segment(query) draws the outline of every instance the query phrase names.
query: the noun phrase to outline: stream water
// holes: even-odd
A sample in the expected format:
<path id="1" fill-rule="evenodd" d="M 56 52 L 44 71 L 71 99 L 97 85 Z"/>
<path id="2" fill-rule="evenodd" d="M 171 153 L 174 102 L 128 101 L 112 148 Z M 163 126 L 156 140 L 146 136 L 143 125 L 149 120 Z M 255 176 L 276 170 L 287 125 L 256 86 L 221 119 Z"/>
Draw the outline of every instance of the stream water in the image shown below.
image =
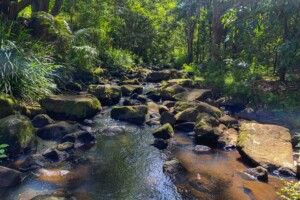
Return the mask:
<path id="1" fill-rule="evenodd" d="M 193 151 L 195 145 L 192 138 L 183 133 L 176 132 L 172 144 L 172 148 L 161 151 L 150 145 L 153 140 L 152 132 L 155 127 L 133 125 L 129 123 L 117 121 L 110 118 L 110 108 L 106 108 L 103 113 L 94 118 L 96 122 L 92 129 L 99 131 L 116 126 L 124 128 L 124 133 L 111 136 L 97 135 L 97 143 L 88 149 L 77 150 L 75 154 L 75 161 L 51 165 L 45 168 L 46 172 L 39 170 L 28 173 L 22 184 L 1 193 L 1 200 L 29 200 L 38 195 L 52 194 L 76 197 L 81 200 L 132 199 L 164 199 L 168 200 L 185 199 L 234 199 L 238 200 L 245 199 L 277 199 L 276 190 L 282 186 L 281 180 L 276 176 L 270 175 L 268 183 L 259 182 L 252 179 L 243 173 L 248 167 L 241 160 L 237 151 L 226 152 L 218 150 L 203 154 L 198 154 Z M 187 170 L 173 181 L 162 172 L 163 164 L 168 159 L 170 154 L 179 159 Z"/>

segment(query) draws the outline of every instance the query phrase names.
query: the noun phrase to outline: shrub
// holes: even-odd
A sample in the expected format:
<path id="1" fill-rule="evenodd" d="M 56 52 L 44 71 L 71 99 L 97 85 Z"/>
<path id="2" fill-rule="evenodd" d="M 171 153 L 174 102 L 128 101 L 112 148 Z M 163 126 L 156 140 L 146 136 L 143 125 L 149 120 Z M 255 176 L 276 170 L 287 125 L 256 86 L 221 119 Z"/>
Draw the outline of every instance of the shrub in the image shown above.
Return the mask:
<path id="1" fill-rule="evenodd" d="M 296 200 L 300 199 L 300 181 L 285 181 L 284 183 L 285 185 L 280 190 L 277 194 L 283 199 L 288 200 Z"/>

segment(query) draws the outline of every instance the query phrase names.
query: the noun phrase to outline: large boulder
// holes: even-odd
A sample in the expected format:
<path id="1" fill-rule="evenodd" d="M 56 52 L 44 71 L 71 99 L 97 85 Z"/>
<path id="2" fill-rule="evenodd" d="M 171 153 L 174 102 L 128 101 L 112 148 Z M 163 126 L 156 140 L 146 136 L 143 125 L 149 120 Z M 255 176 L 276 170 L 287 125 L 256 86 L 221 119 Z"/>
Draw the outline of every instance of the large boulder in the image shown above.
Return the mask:
<path id="1" fill-rule="evenodd" d="M 32 119 L 32 123 L 34 127 L 39 128 L 43 127 L 44 126 L 51 124 L 54 124 L 54 120 L 49 117 L 49 116 L 45 114 L 42 114 L 38 115 Z"/>
<path id="2" fill-rule="evenodd" d="M 175 100 L 174 95 L 179 94 L 177 93 L 182 93 L 187 91 L 187 89 L 182 87 L 183 86 L 177 85 L 170 85 L 172 86 L 162 87 L 160 90 L 160 94 L 162 99 L 165 100 Z"/>
<path id="3" fill-rule="evenodd" d="M 117 104 L 120 101 L 122 93 L 121 94 L 121 89 L 119 86 L 103 85 L 90 85 L 88 88 L 88 92 L 96 96 L 100 101 L 102 105 L 106 105 L 108 106 Z"/>
<path id="4" fill-rule="evenodd" d="M 118 120 L 131 122 L 134 123 L 138 124 L 142 124 L 148 120 L 149 119 L 148 106 L 142 105 L 138 105 L 140 106 L 118 106 L 114 107 L 111 111 L 111 118 Z"/>
<path id="5" fill-rule="evenodd" d="M 0 95 L 0 118 L 7 117 L 5 116 L 12 115 L 14 113 L 15 105 L 15 100 L 12 98 L 8 96 Z"/>
<path id="6" fill-rule="evenodd" d="M 80 120 L 84 120 L 84 119 L 93 117 L 97 112 L 101 110 L 101 105 L 99 101 L 95 96 L 86 94 L 82 94 L 84 95 L 52 95 L 47 97 L 40 102 L 42 106 L 51 117 L 61 119 Z"/>
<path id="7" fill-rule="evenodd" d="M 198 116 L 200 112 L 197 109 L 193 108 L 189 108 L 185 110 L 181 112 L 180 112 L 175 115 L 177 125 L 178 123 L 191 122 L 196 122 Z"/>
<path id="8" fill-rule="evenodd" d="M 177 78 L 181 78 L 183 74 L 180 72 L 174 69 L 166 69 L 168 70 L 157 71 L 153 71 L 147 74 L 146 79 L 146 81 L 151 82 L 160 82 L 160 81 L 172 79 Z"/>
<path id="9" fill-rule="evenodd" d="M 36 137 L 34 128 L 30 120 L 30 119 L 25 116 L 19 115 L 11 115 L 4 118 L 0 119 L 0 144 L 9 144 L 8 151 L 11 156 L 15 156 L 24 151 L 30 150 L 31 148 L 35 146 Z"/>
<path id="10" fill-rule="evenodd" d="M 197 140 L 200 142 L 214 144 L 212 145 L 216 144 L 218 138 L 220 133 L 216 131 L 215 132 L 215 127 L 219 125 L 219 123 L 213 116 L 209 115 L 206 113 L 200 113 L 195 124 L 194 132 L 195 132 Z"/>
<path id="11" fill-rule="evenodd" d="M 244 157 L 251 161 L 253 164 L 262 166 L 270 171 L 280 168 L 283 168 L 295 171 L 295 168 L 293 158 L 293 151 L 291 141 L 291 136 L 288 129 L 280 126 L 274 125 L 263 124 L 253 123 L 246 122 L 241 124 L 240 132 L 238 138 L 237 147 L 240 154 Z"/>
<path id="12" fill-rule="evenodd" d="M 0 188 L 4 188 L 14 186 L 22 182 L 23 177 L 21 172 L 8 168 L 1 166 L 0 167 Z"/>
<path id="13" fill-rule="evenodd" d="M 172 127 L 168 122 L 167 124 L 165 124 L 160 127 L 153 132 L 153 136 L 156 138 L 161 139 L 169 139 L 173 137 L 174 133 L 174 131 Z"/>
<path id="14" fill-rule="evenodd" d="M 192 89 L 194 90 L 189 90 L 185 92 L 179 93 L 175 95 L 174 94 L 174 99 L 180 101 L 203 101 L 207 99 L 212 97 L 212 93 L 211 90 L 201 89 Z"/>
<path id="15" fill-rule="evenodd" d="M 136 93 L 137 94 L 142 94 L 143 92 L 143 87 L 138 85 L 122 85 L 121 87 L 121 91 L 123 96 L 130 96 Z"/>
<path id="16" fill-rule="evenodd" d="M 73 133 L 80 130 L 78 125 L 73 125 L 63 121 L 58 123 L 48 125 L 41 128 L 37 131 L 37 134 L 40 138 L 50 140 L 56 140 L 61 139 L 68 134 Z"/>
<path id="17" fill-rule="evenodd" d="M 222 115 L 222 111 L 218 108 L 207 103 L 203 102 L 191 102 L 179 101 L 175 103 L 175 107 L 177 111 L 183 111 L 189 108 L 194 108 L 200 112 L 201 113 L 208 113 L 208 114 L 213 116 L 217 118 L 220 118 Z"/>

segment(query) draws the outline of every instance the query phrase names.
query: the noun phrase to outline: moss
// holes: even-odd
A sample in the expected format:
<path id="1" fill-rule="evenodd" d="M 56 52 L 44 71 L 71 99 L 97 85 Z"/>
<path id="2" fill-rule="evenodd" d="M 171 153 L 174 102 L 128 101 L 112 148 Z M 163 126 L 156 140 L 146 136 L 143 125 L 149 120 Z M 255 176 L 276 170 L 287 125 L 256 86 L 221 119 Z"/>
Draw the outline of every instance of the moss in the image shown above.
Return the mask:
<path id="1" fill-rule="evenodd" d="M 167 123 L 163 125 L 154 131 L 153 135 L 155 138 L 164 139 L 169 139 L 174 136 L 174 131 L 170 123 Z"/>
<path id="2" fill-rule="evenodd" d="M 9 150 L 14 152 L 20 152 L 21 149 L 25 149 L 31 147 L 33 144 L 35 140 L 35 131 L 33 126 L 31 122 L 27 117 L 20 115 L 11 115 L 0 120 L 0 143 L 5 144 L 9 144 Z"/>
<path id="3" fill-rule="evenodd" d="M 149 118 L 148 107 L 143 105 L 141 106 L 115 106 L 111 111 L 111 117 L 114 119 L 118 120 L 127 121 L 138 124 L 142 124 Z"/>
<path id="4" fill-rule="evenodd" d="M 6 117 L 7 116 L 13 114 L 16 107 L 16 103 L 14 99 L 8 96 L 0 95 L 0 118 Z"/>

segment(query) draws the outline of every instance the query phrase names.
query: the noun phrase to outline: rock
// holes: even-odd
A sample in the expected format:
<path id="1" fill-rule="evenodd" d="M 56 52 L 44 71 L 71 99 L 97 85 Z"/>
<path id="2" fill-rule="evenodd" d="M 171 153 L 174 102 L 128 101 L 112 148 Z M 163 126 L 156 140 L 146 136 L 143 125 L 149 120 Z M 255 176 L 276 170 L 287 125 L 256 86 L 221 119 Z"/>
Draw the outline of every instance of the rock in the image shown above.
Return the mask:
<path id="1" fill-rule="evenodd" d="M 228 115 L 225 115 L 223 116 L 219 119 L 220 123 L 224 124 L 228 127 L 232 127 L 232 125 L 237 124 L 238 124 L 238 120 Z"/>
<path id="2" fill-rule="evenodd" d="M 124 106 L 131 106 L 138 105 L 141 103 L 135 100 L 126 98 L 123 103 Z"/>
<path id="3" fill-rule="evenodd" d="M 212 149 L 210 147 L 202 145 L 196 145 L 193 150 L 193 152 L 197 153 L 198 154 L 207 153 L 212 151 Z"/>
<path id="4" fill-rule="evenodd" d="M 146 94 L 148 99 L 149 99 L 155 102 L 159 102 L 161 100 L 161 96 L 159 94 L 155 93 L 150 93 L 152 94 Z"/>
<path id="5" fill-rule="evenodd" d="M 82 87 L 81 84 L 74 82 L 70 82 L 65 85 L 65 86 L 67 90 L 79 92 L 82 91 Z"/>
<path id="6" fill-rule="evenodd" d="M 51 124 L 46 126 L 42 128 L 37 131 L 37 134 L 40 138 L 48 140 L 54 140 L 61 139 L 68 134 L 73 133 L 80 130 L 78 125 L 73 125 L 63 121 L 55 124 Z"/>
<path id="7" fill-rule="evenodd" d="M 40 104 L 37 103 L 33 105 L 26 105 L 21 108 L 21 113 L 26 116 L 27 116 L 31 119 L 32 119 L 36 116 L 41 114 L 45 114 L 45 110 L 42 108 Z"/>
<path id="8" fill-rule="evenodd" d="M 16 105 L 15 101 L 12 97 L 1 95 L 0 96 L 0 119 L 14 114 L 14 112 Z"/>
<path id="9" fill-rule="evenodd" d="M 64 151 L 60 151 L 56 149 L 50 149 L 52 148 L 48 149 L 43 153 L 43 155 L 44 157 L 54 162 L 59 162 L 66 161 L 70 156 L 70 154 Z"/>
<path id="10" fill-rule="evenodd" d="M 141 106 L 118 106 L 114 107 L 111 111 L 111 118 L 118 120 L 132 122 L 132 123 L 141 124 L 145 123 L 149 118 L 148 107 L 144 105 L 139 105 Z"/>
<path id="11" fill-rule="evenodd" d="M 219 99 L 215 102 L 221 107 L 225 107 L 227 111 L 228 110 L 229 110 L 234 113 L 240 112 L 242 110 L 246 108 L 247 102 L 242 99 L 238 97 L 232 98 L 234 97 L 224 97 Z"/>
<path id="12" fill-rule="evenodd" d="M 236 147 L 237 140 L 238 136 L 238 132 L 235 129 L 231 128 L 229 129 L 227 129 L 221 133 L 218 139 L 218 147 L 225 150 L 235 149 Z"/>
<path id="13" fill-rule="evenodd" d="M 297 170 L 296 168 L 297 175 L 296 173 L 297 178 L 300 178 L 300 163 L 298 162 L 296 166 Z"/>
<path id="14" fill-rule="evenodd" d="M 57 149 L 60 151 L 67 151 L 73 148 L 74 147 L 74 143 L 70 142 L 63 142 L 65 143 L 58 144 Z"/>
<path id="15" fill-rule="evenodd" d="M 143 87 L 138 85 L 125 85 L 121 86 L 122 95 L 125 96 L 130 96 L 134 94 L 134 93 L 138 94 L 142 94 L 143 92 Z"/>
<path id="16" fill-rule="evenodd" d="M 77 142 L 85 144 L 89 144 L 95 141 L 96 138 L 95 137 L 92 133 L 88 131 L 81 130 L 65 135 L 62 139 L 63 144 L 65 142 L 77 143 Z"/>
<path id="17" fill-rule="evenodd" d="M 159 105 L 159 113 L 162 114 L 164 112 L 168 112 L 169 111 L 168 107 L 161 105 Z"/>
<path id="18" fill-rule="evenodd" d="M 138 79 L 136 78 L 133 79 L 125 80 L 121 82 L 121 85 L 140 85 L 140 83 Z"/>
<path id="19" fill-rule="evenodd" d="M 179 160 L 175 159 L 168 161 L 166 161 L 163 166 L 163 171 L 167 176 L 171 176 L 171 177 L 179 173 L 180 172 L 185 171 L 185 169 L 183 165 L 181 164 Z"/>
<path id="20" fill-rule="evenodd" d="M 30 200 L 72 200 L 65 197 L 62 197 L 50 195 L 40 195 L 36 196 Z"/>
<path id="21" fill-rule="evenodd" d="M 167 123 L 163 125 L 157 129 L 153 132 L 153 136 L 156 138 L 163 139 L 169 139 L 173 137 L 174 133 L 174 131 L 172 127 L 169 123 Z"/>
<path id="22" fill-rule="evenodd" d="M 153 143 L 154 144 L 150 144 L 160 150 L 166 149 L 167 148 L 169 143 L 168 142 L 167 140 L 159 139 L 155 139 Z"/>
<path id="23" fill-rule="evenodd" d="M 160 123 L 163 125 L 167 123 L 171 124 L 172 126 L 175 125 L 176 119 L 174 114 L 170 112 L 165 112 L 161 114 Z"/>
<path id="24" fill-rule="evenodd" d="M 257 166 L 259 167 L 247 169 L 246 172 L 248 174 L 252 177 L 260 181 L 268 181 L 268 170 L 260 166 Z"/>
<path id="25" fill-rule="evenodd" d="M 216 143 L 219 136 L 219 133 L 214 130 L 214 127 L 218 126 L 218 121 L 213 117 L 205 113 L 200 113 L 196 122 L 195 125 L 194 131 L 196 135 L 198 141 L 203 142 L 209 142 L 210 144 L 214 144 Z"/>
<path id="26" fill-rule="evenodd" d="M 148 109 L 148 111 L 150 115 L 153 115 L 157 117 L 158 118 L 160 117 L 159 106 L 159 105 L 153 102 L 149 102 L 147 103 Z"/>
<path id="27" fill-rule="evenodd" d="M 262 166 L 270 171 L 280 168 L 280 167 L 289 169 L 295 171 L 294 163 L 293 158 L 293 153 L 291 141 L 291 136 L 288 129 L 280 126 L 274 125 L 266 125 L 255 123 L 242 123 L 238 137 L 237 148 L 242 157 L 244 157 L 251 161 L 253 164 Z"/>
<path id="28" fill-rule="evenodd" d="M 180 123 L 175 125 L 174 128 L 182 131 L 189 132 L 193 131 L 195 126 L 195 123 L 193 122 L 187 122 L 183 123 Z"/>
<path id="29" fill-rule="evenodd" d="M 97 97 L 100 101 L 102 105 L 109 106 L 117 104 L 120 101 L 122 93 L 121 94 L 121 89 L 119 86 L 103 85 L 91 85 L 88 87 L 88 91 L 91 95 L 92 94 Z"/>
<path id="30" fill-rule="evenodd" d="M 188 90 L 188 91 L 176 94 L 173 96 L 175 100 L 182 101 L 203 101 L 207 99 L 212 97 L 212 93 L 211 90 L 201 89 L 194 89 L 192 90 Z"/>
<path id="31" fill-rule="evenodd" d="M 174 95 L 178 94 L 179 93 L 185 92 L 188 90 L 178 85 L 171 85 L 173 86 L 164 87 L 166 88 L 161 88 L 160 93 L 162 100 L 175 100 Z"/>
<path id="32" fill-rule="evenodd" d="M 203 113 L 207 113 L 212 116 L 216 118 L 220 118 L 222 114 L 222 111 L 218 108 L 203 102 L 199 102 L 197 105 L 196 109 L 200 112 Z"/>
<path id="33" fill-rule="evenodd" d="M 101 110 L 101 105 L 99 101 L 96 97 L 92 95 L 85 94 L 83 95 L 55 95 L 49 96 L 42 100 L 41 103 L 42 106 L 51 117 L 56 118 L 62 119 L 79 120 L 84 120 L 84 119 L 93 117 L 97 112 Z"/>
<path id="34" fill-rule="evenodd" d="M 147 82 L 160 82 L 160 81 L 172 79 L 177 78 L 181 78 L 182 74 L 178 71 L 174 69 L 166 69 L 168 70 L 157 71 L 153 71 L 147 74 L 146 79 Z"/>
<path id="35" fill-rule="evenodd" d="M 177 110 L 180 112 L 185 110 L 189 108 L 197 108 L 198 102 L 191 102 L 177 101 L 174 106 L 176 109 Z"/>
<path id="36" fill-rule="evenodd" d="M 33 118 L 32 123 L 34 127 L 39 128 L 43 127 L 50 124 L 54 124 L 54 120 L 49 117 L 48 115 L 44 114 L 40 114 Z"/>
<path id="37" fill-rule="evenodd" d="M 175 116 L 176 122 L 176 124 L 180 123 L 189 122 L 196 122 L 197 118 L 199 114 L 199 111 L 197 109 L 193 108 L 189 108 L 185 110 L 176 114 Z"/>
<path id="38" fill-rule="evenodd" d="M 258 119 L 257 115 L 253 109 L 251 108 L 247 108 L 243 110 L 237 114 L 238 117 L 242 119 L 251 120 L 256 120 Z"/>
<path id="39" fill-rule="evenodd" d="M 157 118 L 153 118 L 155 119 L 149 119 L 146 123 L 147 125 L 152 126 L 160 126 L 161 125 Z"/>
<path id="40" fill-rule="evenodd" d="M 23 161 L 19 168 L 21 171 L 25 171 L 32 170 L 42 167 L 46 164 L 47 161 L 45 159 L 41 154 L 33 154 L 29 156 Z"/>
<path id="41" fill-rule="evenodd" d="M 12 156 L 17 156 L 19 153 L 30 150 L 34 147 L 36 146 L 36 136 L 34 128 L 29 118 L 26 117 L 21 115 L 11 115 L 4 118 L 0 119 L 0 144 L 8 144 L 9 146 L 7 150 L 11 157 Z"/>
<path id="42" fill-rule="evenodd" d="M 190 79 L 171 79 L 167 81 L 167 83 L 172 85 L 173 84 L 177 84 L 183 87 L 186 87 L 190 88 L 194 87 L 194 81 Z"/>
<path id="43" fill-rule="evenodd" d="M 1 166 L 0 167 L 0 188 L 7 187 L 5 188 L 15 186 L 21 183 L 23 178 L 22 173 L 18 171 L 8 168 Z"/>
<path id="44" fill-rule="evenodd" d="M 162 105 L 167 107 L 168 108 L 174 107 L 176 102 L 177 101 L 164 101 Z"/>
<path id="45" fill-rule="evenodd" d="M 86 126 L 92 126 L 96 124 L 96 121 L 89 119 L 85 119 L 81 124 L 85 125 Z"/>
<path id="46" fill-rule="evenodd" d="M 142 103 L 146 103 L 148 100 L 146 96 L 144 95 L 138 95 L 136 99 Z"/>

